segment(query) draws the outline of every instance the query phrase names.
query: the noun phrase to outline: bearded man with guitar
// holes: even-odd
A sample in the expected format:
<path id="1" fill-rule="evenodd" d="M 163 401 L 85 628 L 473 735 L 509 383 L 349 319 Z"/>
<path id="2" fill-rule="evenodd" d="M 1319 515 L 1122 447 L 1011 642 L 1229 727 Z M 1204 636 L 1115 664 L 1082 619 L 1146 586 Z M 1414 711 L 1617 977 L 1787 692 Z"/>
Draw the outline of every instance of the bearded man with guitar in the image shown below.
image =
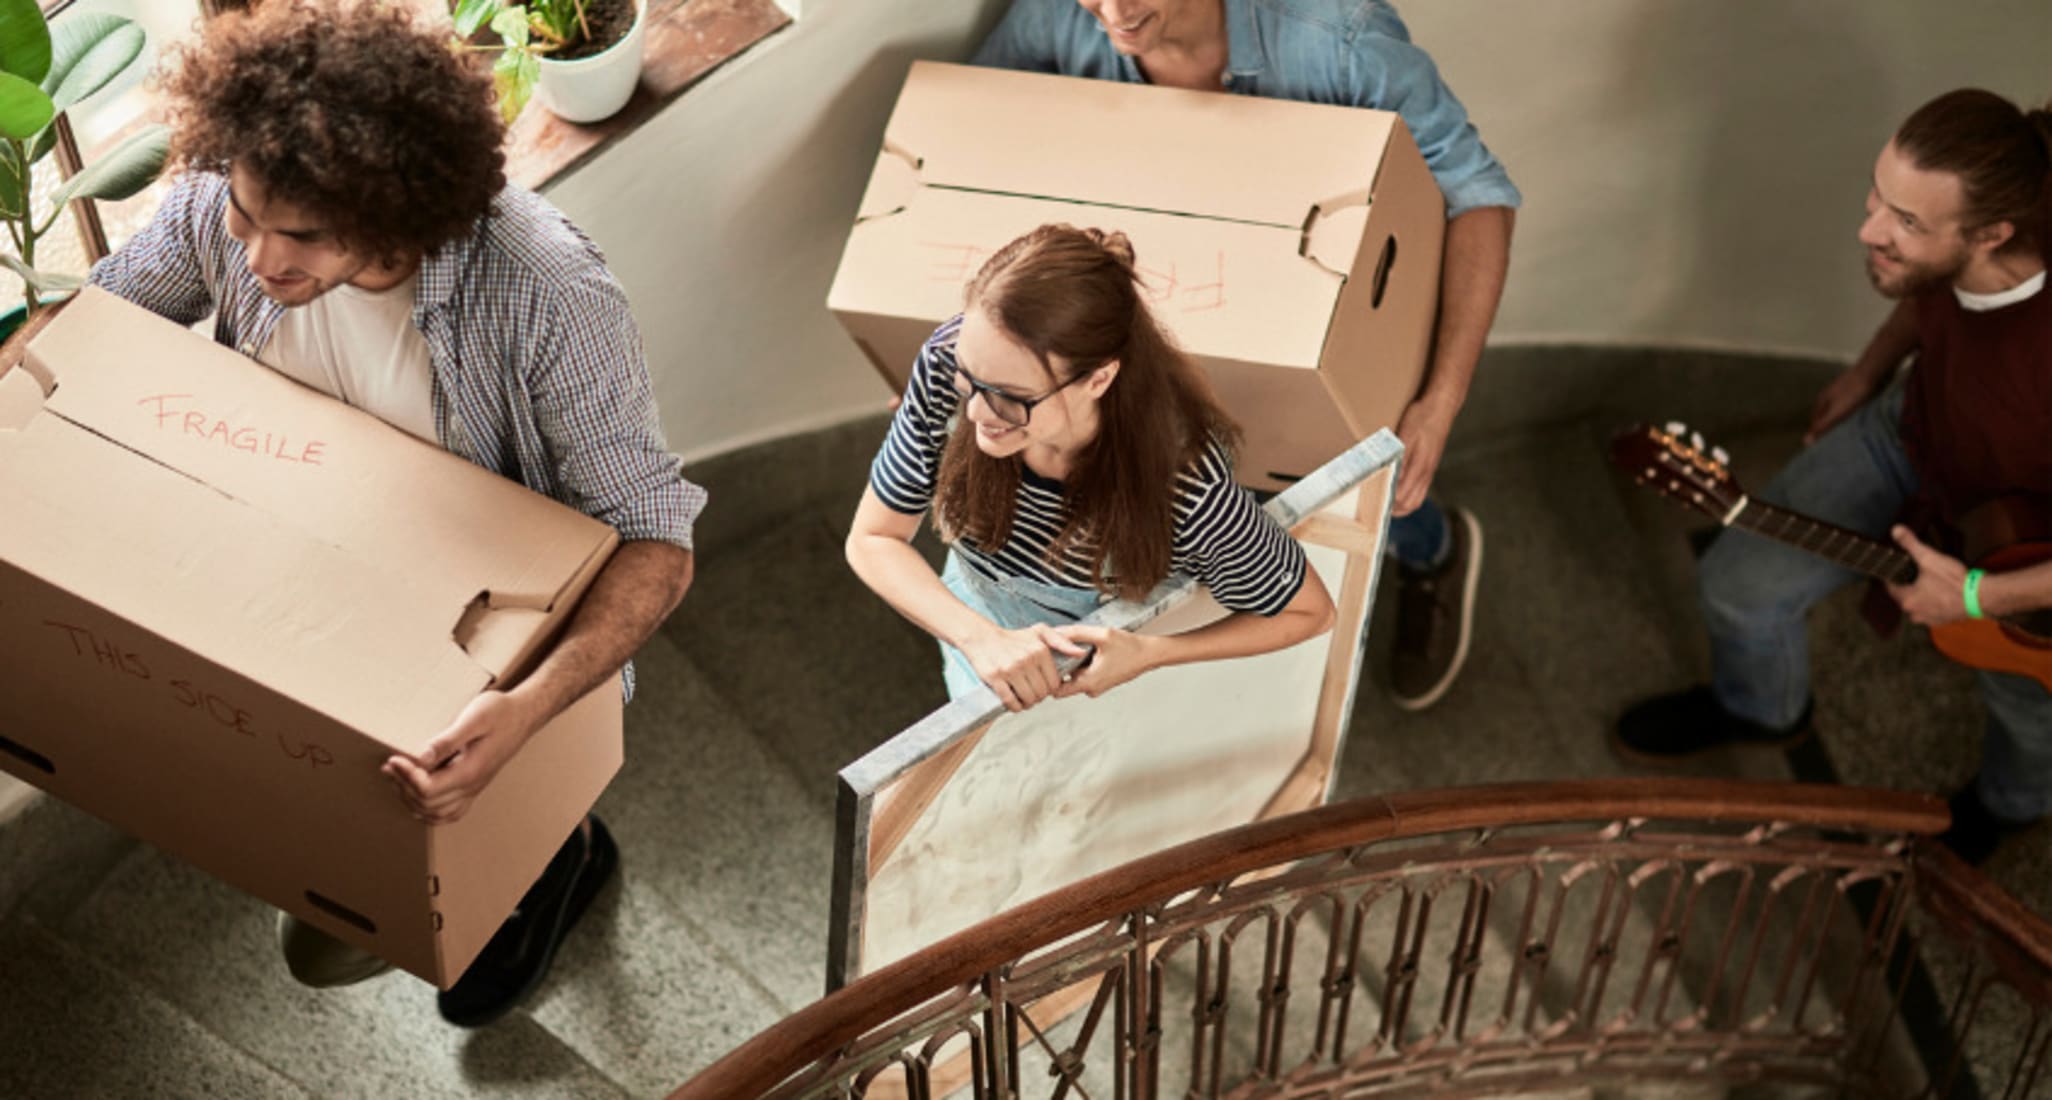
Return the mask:
<path id="1" fill-rule="evenodd" d="M 1981 571 L 1962 561 L 1961 524 L 1996 503 L 2025 523 L 2052 520 L 2052 292 L 2045 288 L 2048 247 L 2052 249 L 2052 110 L 2025 111 L 1989 91 L 1963 90 L 1942 95 L 1914 112 L 1879 154 L 1859 234 L 1871 283 L 1897 304 L 1852 368 L 1818 397 L 1803 450 L 1758 495 L 1769 505 L 1851 531 L 1892 538 L 1914 560 L 1914 577 L 1886 588 L 1908 619 L 1932 627 L 1972 618 L 2013 619 L 2052 607 L 2052 560 Z M 1702 557 L 1698 587 L 1713 650 L 1713 683 L 1638 703 L 1621 717 L 1613 742 L 1623 756 L 1663 763 L 1733 744 L 1787 746 L 1809 734 L 1811 708 L 1805 616 L 1811 605 L 1861 575 L 1842 562 L 1767 538 L 1721 536 Z M 1982 770 L 1952 801 L 1954 827 L 1942 838 L 1969 862 L 1984 861 L 2003 836 L 2052 813 L 2052 692 L 2030 676 L 1984 670 L 1976 672 L 1986 712 Z"/>

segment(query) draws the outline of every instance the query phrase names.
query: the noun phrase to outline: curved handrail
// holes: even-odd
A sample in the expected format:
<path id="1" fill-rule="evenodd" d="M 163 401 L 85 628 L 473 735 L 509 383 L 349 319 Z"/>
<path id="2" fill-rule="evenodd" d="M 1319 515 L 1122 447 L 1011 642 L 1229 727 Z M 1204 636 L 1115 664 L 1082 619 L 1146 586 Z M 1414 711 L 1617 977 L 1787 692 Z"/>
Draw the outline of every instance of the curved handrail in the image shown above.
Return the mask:
<path id="1" fill-rule="evenodd" d="M 1931 836 L 1950 823 L 1944 803 L 1927 795 L 1819 785 L 1666 778 L 1513 783 L 1395 794 L 1346 802 L 1206 836 L 1092 876 L 1014 908 L 871 974 L 775 1024 L 709 1067 L 671 1095 L 671 1100 L 722 1100 L 765 1093 L 800 1067 L 855 1040 L 869 1027 L 1031 952 L 1164 898 L 1307 856 L 1355 845 L 1464 831 L 1566 822 L 1629 819 L 1751 823 L 1776 822 L 1831 830 Z"/>

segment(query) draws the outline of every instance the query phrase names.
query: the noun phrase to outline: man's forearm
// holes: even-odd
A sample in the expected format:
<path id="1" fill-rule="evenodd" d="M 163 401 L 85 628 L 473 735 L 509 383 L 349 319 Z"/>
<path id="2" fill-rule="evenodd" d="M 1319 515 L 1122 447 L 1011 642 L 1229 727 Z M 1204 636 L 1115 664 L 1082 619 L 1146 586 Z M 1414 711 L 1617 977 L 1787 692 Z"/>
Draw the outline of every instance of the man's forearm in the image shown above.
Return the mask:
<path id="1" fill-rule="evenodd" d="M 1505 286 L 1515 210 L 1495 205 L 1466 211 L 1447 224 L 1442 261 L 1440 304 L 1432 363 L 1419 399 L 1442 405 L 1450 416 L 1464 403 Z"/>
<path id="2" fill-rule="evenodd" d="M 666 542 L 638 540 L 623 543 L 596 577 L 562 637 L 532 674 L 511 690 L 513 694 L 526 696 L 546 714 L 552 717 L 616 673 L 680 602 L 694 575 L 693 553 Z"/>
<path id="3" fill-rule="evenodd" d="M 1987 574 L 1980 583 L 1978 592 L 1979 602 L 1986 616 L 1995 617 L 2020 614 L 2052 606 L 2052 560 L 1998 574 Z"/>

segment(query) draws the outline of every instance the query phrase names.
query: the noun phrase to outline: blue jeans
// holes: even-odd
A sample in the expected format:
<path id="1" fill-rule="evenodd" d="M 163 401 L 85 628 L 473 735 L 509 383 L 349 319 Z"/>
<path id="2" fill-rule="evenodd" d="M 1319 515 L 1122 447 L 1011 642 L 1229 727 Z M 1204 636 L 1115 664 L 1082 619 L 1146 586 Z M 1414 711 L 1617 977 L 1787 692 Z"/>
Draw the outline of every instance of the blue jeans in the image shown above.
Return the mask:
<path id="1" fill-rule="evenodd" d="M 1807 611 L 1826 596 L 1863 575 L 1764 537 L 1728 532 L 1714 541 L 1698 569 L 1699 597 L 1712 646 L 1714 694 L 1730 713 L 1768 727 L 1787 728 L 1799 719 L 1810 700 Z M 1754 497 L 1884 540 L 1919 479 L 1901 443 L 1899 428 L 1904 389 L 1900 380 L 1796 456 Z M 2024 822 L 2052 813 L 2052 695 L 2024 677 L 1982 672 L 1978 677 L 1987 712 L 1979 790 L 1983 803 L 2000 818 Z"/>
<path id="2" fill-rule="evenodd" d="M 1407 515 L 1393 517 L 1390 524 L 1387 543 L 1389 555 L 1407 570 L 1420 573 L 1428 572 L 1441 565 L 1449 543 L 1448 518 L 1435 500 L 1428 498 L 1420 507 Z"/>
<path id="3" fill-rule="evenodd" d="M 964 564 L 953 550 L 949 551 L 941 576 L 942 583 L 975 612 L 1004 629 L 1017 629 L 1036 623 L 1064 625 L 1080 621 L 1110 599 L 1095 589 L 1050 585 L 1014 576 L 993 580 Z M 944 679 L 951 701 L 983 685 L 966 656 L 945 642 L 940 642 Z"/>

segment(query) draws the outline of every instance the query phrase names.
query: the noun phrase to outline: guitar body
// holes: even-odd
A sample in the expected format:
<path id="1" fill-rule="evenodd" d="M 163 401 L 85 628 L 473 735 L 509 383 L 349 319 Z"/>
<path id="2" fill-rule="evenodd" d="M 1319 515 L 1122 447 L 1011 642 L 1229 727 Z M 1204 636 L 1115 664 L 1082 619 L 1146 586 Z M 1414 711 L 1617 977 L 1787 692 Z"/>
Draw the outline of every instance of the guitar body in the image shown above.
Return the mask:
<path id="1" fill-rule="evenodd" d="M 1963 620 L 1934 627 L 1930 632 L 1934 646 L 1949 658 L 1968 666 L 2029 677 L 2052 692 L 2052 611 L 2041 610 L 2006 619 Z M 1976 567 L 1995 573 L 2031 566 L 2052 558 L 2052 541 L 2016 542 L 1971 559 Z M 1991 532 L 1991 543 L 2017 530 L 2013 527 L 1998 534 Z M 1968 542 L 1971 551 L 1979 541 L 1969 529 Z M 2007 499 L 1983 506 L 1983 510 L 2004 503 Z"/>

